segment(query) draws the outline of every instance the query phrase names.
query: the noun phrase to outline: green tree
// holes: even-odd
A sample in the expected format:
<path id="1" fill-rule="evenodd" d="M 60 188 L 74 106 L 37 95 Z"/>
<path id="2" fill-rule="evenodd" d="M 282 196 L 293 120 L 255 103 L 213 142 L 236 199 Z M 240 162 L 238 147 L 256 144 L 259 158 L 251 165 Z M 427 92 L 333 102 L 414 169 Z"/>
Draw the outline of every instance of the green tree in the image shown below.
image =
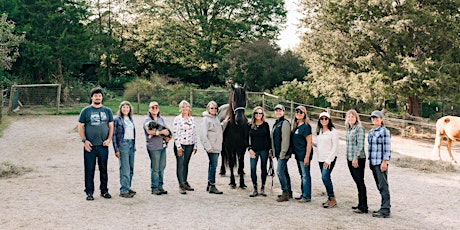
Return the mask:
<path id="1" fill-rule="evenodd" d="M 83 1 L 45 0 L 30 1 L 20 0 L 3 0 L 0 4 L 0 12 L 9 12 L 9 18 L 16 22 L 16 31 L 25 34 L 26 41 L 20 45 L 20 55 L 11 70 L 12 75 L 20 76 L 19 81 L 25 83 L 38 83 L 42 82 L 63 83 L 79 73 L 82 62 L 88 60 L 89 41 L 83 22 L 87 16 L 86 6 Z"/>
<path id="2" fill-rule="evenodd" d="M 278 25 L 285 21 L 286 13 L 283 0 L 201 0 L 183 1 L 172 0 L 168 1 L 143 1 L 150 6 L 151 27 L 145 27 L 143 31 L 153 36 L 143 38 L 145 51 L 150 57 L 141 57 L 142 60 L 153 60 L 161 66 L 161 63 L 186 69 L 196 72 L 205 78 L 198 79 L 200 84 L 205 84 L 205 81 L 212 82 L 218 82 L 217 74 L 218 64 L 224 55 L 237 46 L 260 38 L 275 39 L 279 31 Z M 196 82 L 196 79 L 190 79 L 186 74 L 183 79 L 190 82 Z"/>
<path id="3" fill-rule="evenodd" d="M 13 22 L 7 20 L 7 14 L 1 14 L 0 17 L 0 74 L 4 70 L 10 69 L 12 64 L 16 59 L 19 55 L 18 47 L 24 39 L 24 35 L 19 36 L 15 34 L 14 29 L 15 26 Z"/>
<path id="4" fill-rule="evenodd" d="M 245 83 L 249 90 L 254 91 L 259 91 L 270 90 L 275 87 L 282 84 L 283 81 L 290 81 L 296 78 L 301 78 L 306 75 L 307 70 L 303 65 L 302 60 L 290 51 L 282 54 L 277 46 L 271 43 L 267 40 L 257 40 L 233 50 L 224 57 L 220 65 L 220 77 L 224 80 L 230 83 Z"/>
<path id="5" fill-rule="evenodd" d="M 385 101 L 396 99 L 406 106 L 410 115 L 419 116 L 421 111 L 420 105 L 423 101 L 432 99 L 451 85 L 458 89 L 459 83 L 455 80 L 459 73 L 460 58 L 458 54 L 460 50 L 460 42 L 458 38 L 460 27 L 458 12 L 460 1 L 439 1 L 403 0 L 387 1 L 381 0 L 365 1 L 337 0 L 333 1 L 319 0 L 308 1 L 304 0 L 302 4 L 305 10 L 304 26 L 310 29 L 303 37 L 299 50 L 311 70 L 311 90 L 316 95 L 323 95 L 334 105 L 351 100 L 373 103 L 377 107 L 385 106 Z M 453 91 L 447 97 L 453 97 Z"/>

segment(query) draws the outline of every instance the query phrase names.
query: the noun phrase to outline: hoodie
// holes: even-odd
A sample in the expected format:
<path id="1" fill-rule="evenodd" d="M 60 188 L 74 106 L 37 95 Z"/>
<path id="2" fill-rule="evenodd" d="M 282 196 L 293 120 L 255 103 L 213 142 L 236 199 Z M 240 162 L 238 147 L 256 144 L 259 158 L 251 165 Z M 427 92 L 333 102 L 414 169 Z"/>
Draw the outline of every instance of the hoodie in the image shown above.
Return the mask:
<path id="1" fill-rule="evenodd" d="M 200 138 L 201 142 L 204 147 L 205 151 L 208 152 L 212 150 L 212 153 L 221 153 L 222 149 L 223 133 L 221 124 L 217 116 L 212 116 L 205 110 L 202 115 L 203 115 L 203 119 L 201 123 L 200 132 Z"/>

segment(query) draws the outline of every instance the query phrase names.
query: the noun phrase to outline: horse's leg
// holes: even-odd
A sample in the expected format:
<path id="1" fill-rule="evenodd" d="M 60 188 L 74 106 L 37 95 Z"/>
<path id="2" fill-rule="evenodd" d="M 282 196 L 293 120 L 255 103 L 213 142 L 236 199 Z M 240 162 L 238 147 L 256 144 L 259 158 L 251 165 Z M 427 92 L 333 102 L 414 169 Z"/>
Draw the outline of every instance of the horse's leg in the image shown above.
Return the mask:
<path id="1" fill-rule="evenodd" d="M 226 172 L 225 164 L 225 160 L 223 155 L 227 153 L 222 152 L 221 157 L 221 166 L 219 174 L 222 176 L 225 176 Z"/>
<path id="2" fill-rule="evenodd" d="M 244 182 L 244 155 L 245 151 L 238 153 L 238 169 L 240 180 L 240 188 L 244 189 L 247 188 L 247 187 Z"/>
<path id="3" fill-rule="evenodd" d="M 230 182 L 229 186 L 230 185 L 233 190 L 234 188 L 235 190 L 236 186 L 235 178 L 233 170 L 233 166 L 231 166 L 229 167 L 230 173 Z"/>
<path id="4" fill-rule="evenodd" d="M 436 133 L 435 144 L 433 149 L 433 153 L 436 154 L 437 152 L 437 156 L 440 161 L 441 159 L 440 152 L 440 148 L 442 143 L 443 137 L 443 135 L 441 135 L 439 130 L 437 130 Z"/>
<path id="5" fill-rule="evenodd" d="M 452 148 L 453 140 L 448 137 L 447 138 L 447 149 L 450 156 L 452 162 L 457 163 L 457 162 L 454 158 L 452 152 Z"/>

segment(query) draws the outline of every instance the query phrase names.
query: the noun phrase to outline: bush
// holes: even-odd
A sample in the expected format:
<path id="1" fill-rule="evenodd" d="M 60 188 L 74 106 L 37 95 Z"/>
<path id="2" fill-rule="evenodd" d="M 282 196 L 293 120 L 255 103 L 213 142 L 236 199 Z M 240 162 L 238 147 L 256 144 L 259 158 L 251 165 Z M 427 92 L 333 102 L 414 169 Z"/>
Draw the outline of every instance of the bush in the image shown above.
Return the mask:
<path id="1" fill-rule="evenodd" d="M 157 90 L 151 82 L 145 79 L 137 78 L 131 82 L 126 83 L 125 86 L 125 90 L 123 96 L 124 99 L 130 101 L 137 102 L 139 97 L 141 103 L 146 103 L 150 101 L 152 93 L 156 90 Z"/>

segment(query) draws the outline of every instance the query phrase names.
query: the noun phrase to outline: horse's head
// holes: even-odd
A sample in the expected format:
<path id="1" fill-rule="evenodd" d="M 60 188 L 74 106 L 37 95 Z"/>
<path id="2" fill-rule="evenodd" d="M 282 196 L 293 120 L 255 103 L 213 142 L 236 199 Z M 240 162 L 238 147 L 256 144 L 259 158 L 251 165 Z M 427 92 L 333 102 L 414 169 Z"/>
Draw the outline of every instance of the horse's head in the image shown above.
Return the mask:
<path id="1" fill-rule="evenodd" d="M 236 125 L 243 125 L 247 123 L 247 119 L 245 115 L 245 112 L 247 100 L 246 86 L 241 87 L 236 87 L 232 86 L 233 92 L 230 99 L 230 103 L 232 111 L 231 112 L 233 113 L 234 121 Z"/>

